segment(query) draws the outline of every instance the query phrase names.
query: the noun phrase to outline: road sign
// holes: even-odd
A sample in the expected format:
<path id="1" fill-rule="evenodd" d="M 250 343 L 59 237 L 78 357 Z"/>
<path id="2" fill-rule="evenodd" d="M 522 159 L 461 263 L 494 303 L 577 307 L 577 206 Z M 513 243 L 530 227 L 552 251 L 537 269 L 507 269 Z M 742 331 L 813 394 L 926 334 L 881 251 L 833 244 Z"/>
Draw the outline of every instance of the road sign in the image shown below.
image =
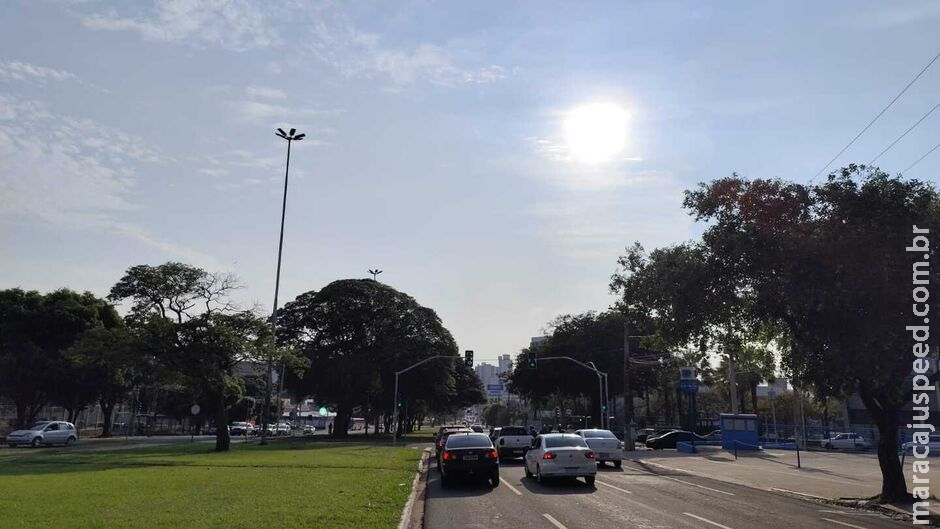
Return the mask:
<path id="1" fill-rule="evenodd" d="M 486 388 L 488 396 L 498 396 L 503 394 L 504 388 L 504 384 L 487 384 Z"/>
<path id="2" fill-rule="evenodd" d="M 696 369 L 693 367 L 681 367 L 680 370 L 680 380 L 692 380 L 697 379 Z"/>
<path id="3" fill-rule="evenodd" d="M 686 393 L 693 394 L 698 392 L 699 388 L 699 380 L 680 380 L 680 388 L 681 392 Z"/>
<path id="4" fill-rule="evenodd" d="M 190 409 L 191 414 L 195 416 L 199 414 L 201 409 L 199 405 L 197 404 L 193 404 Z"/>

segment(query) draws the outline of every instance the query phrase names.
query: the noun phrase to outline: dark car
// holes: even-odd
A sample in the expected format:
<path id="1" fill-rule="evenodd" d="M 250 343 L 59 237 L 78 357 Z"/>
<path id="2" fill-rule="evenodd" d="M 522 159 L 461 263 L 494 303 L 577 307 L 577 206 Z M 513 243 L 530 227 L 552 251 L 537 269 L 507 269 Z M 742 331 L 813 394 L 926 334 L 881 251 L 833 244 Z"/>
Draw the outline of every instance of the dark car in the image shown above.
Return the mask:
<path id="1" fill-rule="evenodd" d="M 452 429 L 444 431 L 438 438 L 436 445 L 436 457 L 440 470 L 441 456 L 448 439 L 452 434 L 459 433 L 476 433 L 468 428 L 463 428 L 461 429 Z"/>
<path id="2" fill-rule="evenodd" d="M 661 429 L 657 430 L 651 429 L 644 429 L 637 435 L 636 440 L 638 442 L 644 443 L 649 439 L 657 437 L 673 431 L 672 429 Z"/>
<path id="3" fill-rule="evenodd" d="M 457 478 L 488 480 L 490 487 L 496 487 L 499 483 L 499 460 L 497 452 L 488 436 L 484 434 L 472 432 L 467 433 L 455 432 L 448 436 L 439 460 L 439 466 L 442 486 L 448 486 Z"/>
<path id="4" fill-rule="evenodd" d="M 446 434 L 457 431 L 471 431 L 467 428 L 462 426 L 442 426 L 439 430 L 434 439 L 435 447 L 436 452 L 439 453 L 443 446 L 443 441 Z"/>
<path id="5" fill-rule="evenodd" d="M 674 430 L 656 437 L 646 439 L 646 446 L 652 449 L 661 449 L 670 448 L 675 449 L 678 442 L 699 442 L 706 441 L 705 438 L 689 431 L 679 430 Z"/>

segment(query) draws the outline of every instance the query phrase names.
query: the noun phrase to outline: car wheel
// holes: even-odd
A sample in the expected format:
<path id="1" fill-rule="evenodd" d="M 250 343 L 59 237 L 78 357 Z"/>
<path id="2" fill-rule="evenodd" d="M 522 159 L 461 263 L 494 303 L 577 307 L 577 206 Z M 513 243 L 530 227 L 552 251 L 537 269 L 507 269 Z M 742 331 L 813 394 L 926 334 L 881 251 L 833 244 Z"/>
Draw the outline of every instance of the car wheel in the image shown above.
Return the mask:
<path id="1" fill-rule="evenodd" d="M 30 446 L 34 448 L 39 447 L 42 441 L 41 438 L 37 438 L 39 437 L 35 438 L 31 441 Z"/>
<path id="2" fill-rule="evenodd" d="M 825 446 L 826 449 L 831 450 L 833 449 L 833 445 L 831 443 L 827 443 Z"/>
<path id="3" fill-rule="evenodd" d="M 65 446 L 69 446 L 73 444 L 76 440 L 76 438 L 74 437 L 69 437 L 66 441 Z"/>
<path id="4" fill-rule="evenodd" d="M 615 468 L 620 469 L 622 466 L 622 462 L 621 460 L 617 460 L 613 462 Z"/>
<path id="5" fill-rule="evenodd" d="M 587 476 L 584 478 L 586 483 L 589 487 L 594 487 L 595 485 L 595 480 L 596 480 L 595 476 Z"/>
<path id="6" fill-rule="evenodd" d="M 537 465 L 536 472 L 536 481 L 541 484 L 544 484 L 544 482 L 540 468 L 540 465 Z"/>
<path id="7" fill-rule="evenodd" d="M 498 474 L 495 474 L 490 477 L 490 486 L 494 488 L 499 486 L 500 480 Z"/>

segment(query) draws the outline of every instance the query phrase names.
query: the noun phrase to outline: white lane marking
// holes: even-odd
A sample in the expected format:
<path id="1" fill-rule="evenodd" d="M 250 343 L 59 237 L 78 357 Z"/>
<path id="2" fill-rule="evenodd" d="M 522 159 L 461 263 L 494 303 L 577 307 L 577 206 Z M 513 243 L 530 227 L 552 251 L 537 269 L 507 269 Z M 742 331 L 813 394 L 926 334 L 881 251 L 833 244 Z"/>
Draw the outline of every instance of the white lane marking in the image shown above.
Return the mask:
<path id="1" fill-rule="evenodd" d="M 724 525 L 696 515 L 688 512 L 684 512 L 683 514 L 698 520 L 712 525 L 724 529 L 732 529 L 729 527 Z"/>
<path id="2" fill-rule="evenodd" d="M 522 496 L 522 494 L 519 490 L 514 487 L 507 481 L 503 478 L 502 477 L 498 479 L 517 495 Z"/>
<path id="3" fill-rule="evenodd" d="M 857 525 L 828 518 L 822 517 L 823 520 L 844 526 L 849 527 L 856 529 L 867 529 L 863 527 L 858 525 Z"/>
<path id="4" fill-rule="evenodd" d="M 567 527 L 560 523 L 560 522 L 550 515 L 544 512 L 543 517 L 544 517 L 556 527 L 559 529 L 567 529 Z"/>
<path id="5" fill-rule="evenodd" d="M 596 483 L 619 491 L 628 494 L 632 494 L 632 492 L 628 490 L 620 488 L 602 481 L 596 479 Z"/>
<path id="6" fill-rule="evenodd" d="M 705 486 L 682 480 L 675 478 L 667 476 L 661 476 L 671 480 L 686 484 L 692 486 L 719 493 L 731 496 L 736 495 L 733 493 Z"/>

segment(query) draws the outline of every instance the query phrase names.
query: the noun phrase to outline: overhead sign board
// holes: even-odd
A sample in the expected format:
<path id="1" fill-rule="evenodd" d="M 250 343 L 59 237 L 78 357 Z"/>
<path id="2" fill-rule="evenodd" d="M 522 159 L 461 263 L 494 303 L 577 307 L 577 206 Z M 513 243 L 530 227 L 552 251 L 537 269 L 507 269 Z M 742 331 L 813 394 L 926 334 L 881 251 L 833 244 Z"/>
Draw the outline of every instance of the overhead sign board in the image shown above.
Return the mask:
<path id="1" fill-rule="evenodd" d="M 680 390 L 684 393 L 697 393 L 699 389 L 699 380 L 680 380 Z"/>

